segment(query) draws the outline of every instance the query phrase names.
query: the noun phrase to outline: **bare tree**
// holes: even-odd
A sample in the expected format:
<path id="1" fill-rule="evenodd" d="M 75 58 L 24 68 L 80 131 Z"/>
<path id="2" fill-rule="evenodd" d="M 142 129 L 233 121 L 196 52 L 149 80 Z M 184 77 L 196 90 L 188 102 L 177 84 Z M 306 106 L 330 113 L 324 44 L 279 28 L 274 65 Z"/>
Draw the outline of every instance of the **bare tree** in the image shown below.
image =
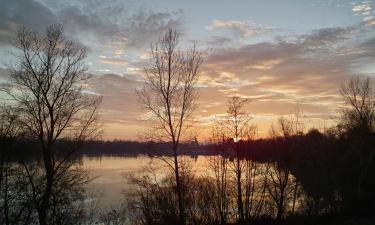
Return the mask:
<path id="1" fill-rule="evenodd" d="M 261 200 L 260 196 L 256 195 L 259 193 L 256 193 L 258 188 L 262 182 L 259 182 L 259 184 L 257 184 L 256 179 L 260 177 L 261 172 L 261 168 L 260 164 L 252 159 L 247 158 L 245 161 L 244 172 L 244 191 L 245 195 L 244 200 L 244 214 L 245 220 L 249 220 L 252 218 L 257 216 L 256 213 L 256 209 L 260 203 L 256 204 L 256 200 L 260 201 Z"/>
<path id="2" fill-rule="evenodd" d="M 202 55 L 197 51 L 195 46 L 188 50 L 184 51 L 177 48 L 179 36 L 177 30 L 169 29 L 164 36 L 155 45 L 151 46 L 151 56 L 149 62 L 145 67 L 146 79 L 144 87 L 138 91 L 139 100 L 142 105 L 152 116 L 149 118 L 154 124 L 155 131 L 151 134 L 160 141 L 165 141 L 171 143 L 171 147 L 174 155 L 174 160 L 173 164 L 176 181 L 179 210 L 179 215 L 181 224 L 185 224 L 182 187 L 181 186 L 178 157 L 179 144 L 189 125 L 188 121 L 191 117 L 191 115 L 196 106 L 197 92 L 195 87 L 198 80 L 198 69 L 202 62 Z"/>
<path id="3" fill-rule="evenodd" d="M 227 117 L 224 119 L 222 124 L 227 133 L 228 137 L 232 137 L 234 141 L 233 145 L 233 149 L 235 153 L 234 170 L 236 176 L 237 196 L 237 203 L 238 217 L 240 222 L 243 222 L 244 218 L 244 209 L 243 200 L 242 185 L 241 183 L 244 164 L 241 161 L 240 148 L 239 141 L 248 137 L 251 132 L 253 128 L 250 124 L 251 117 L 244 109 L 248 101 L 249 100 L 236 96 L 229 98 L 227 105 Z"/>
<path id="4" fill-rule="evenodd" d="M 17 64 L 11 68 L 11 80 L 6 91 L 12 101 L 20 111 L 20 121 L 32 136 L 38 140 L 40 152 L 42 157 L 42 172 L 42 179 L 33 177 L 33 173 L 30 166 L 25 166 L 33 193 L 33 203 L 38 215 L 39 224 L 53 224 L 48 221 L 53 221 L 52 214 L 54 193 L 58 195 L 59 191 L 56 185 L 61 184 L 70 185 L 67 175 L 74 164 L 74 156 L 84 140 L 94 136 L 98 133 L 97 118 L 97 108 L 102 98 L 92 97 L 83 93 L 83 86 L 89 77 L 84 74 L 86 69 L 83 61 L 86 56 L 86 50 L 66 39 L 63 33 L 63 26 L 55 25 L 47 28 L 45 35 L 40 35 L 25 28 L 19 30 L 13 46 L 17 49 Z M 69 141 L 65 149 L 58 148 L 56 142 L 63 139 Z M 79 177 L 75 176 L 77 183 Z"/>
<path id="5" fill-rule="evenodd" d="M 359 77 L 355 77 L 350 80 L 347 84 L 343 85 L 341 89 L 341 93 L 348 107 L 344 109 L 343 118 L 347 123 L 345 124 L 349 129 L 351 128 L 358 127 L 364 129 L 374 129 L 375 123 L 375 94 L 368 77 L 362 79 Z"/>
<path id="6" fill-rule="evenodd" d="M 293 116 L 291 120 L 293 132 L 293 135 L 303 135 L 304 133 L 305 126 L 305 122 L 303 119 L 302 110 L 298 107 L 296 107 L 293 112 Z M 294 185 L 293 198 L 291 215 L 293 216 L 295 213 L 296 206 L 296 202 L 298 197 L 299 191 L 299 183 L 295 176 L 293 180 L 294 181 Z M 297 164 L 297 162 L 295 162 L 293 163 Z M 294 155 L 293 158 L 296 158 Z"/>
<path id="7" fill-rule="evenodd" d="M 268 167 L 266 175 L 266 187 L 271 199 L 276 207 L 276 217 L 279 221 L 285 216 L 288 204 L 291 202 L 292 206 L 292 214 L 294 214 L 295 207 L 298 194 L 298 181 L 293 175 L 291 169 L 292 164 L 296 162 L 293 161 L 294 157 L 293 148 L 291 137 L 294 136 L 303 134 L 304 124 L 300 117 L 300 110 L 297 108 L 291 118 L 280 117 L 278 120 L 277 126 L 271 126 L 271 138 L 277 142 L 283 142 L 283 146 L 286 148 L 282 155 L 275 154 L 275 161 L 267 165 Z M 275 146 L 275 148 L 279 148 L 281 146 Z"/>
<path id="8" fill-rule="evenodd" d="M 269 165 L 268 173 L 266 174 L 267 178 L 266 188 L 272 200 L 275 204 L 276 208 L 276 216 L 277 220 L 281 220 L 285 215 L 287 205 L 290 198 L 291 192 L 292 192 L 290 184 L 291 176 L 290 170 L 282 168 L 278 162 L 274 162 Z"/>
<path id="9" fill-rule="evenodd" d="M 229 160 L 228 156 L 229 150 L 229 146 L 228 138 L 225 133 L 224 130 L 219 127 L 215 126 L 212 131 L 212 136 L 211 141 L 215 148 L 215 149 L 220 154 L 213 156 L 211 156 L 208 161 L 208 165 L 209 169 L 213 172 L 214 176 L 215 192 L 216 192 L 215 199 L 216 208 L 218 216 L 216 216 L 220 218 L 220 224 L 226 224 L 228 219 L 229 213 L 230 202 L 229 189 L 229 179 L 228 168 Z"/>
<path id="10" fill-rule="evenodd" d="M 0 137 L 3 138 L 15 138 L 21 134 L 22 130 L 18 123 L 19 111 L 16 109 L 10 106 L 6 105 L 2 105 L 1 107 L 0 105 Z"/>
<path id="11" fill-rule="evenodd" d="M 236 96 L 234 96 L 229 99 L 227 103 L 227 117 L 224 122 L 225 124 L 224 123 L 225 128 L 228 132 L 229 137 L 233 138 L 235 142 L 237 142 L 242 139 L 247 137 L 249 133 L 249 123 L 252 118 L 251 117 L 244 109 L 247 103 L 248 103 L 248 99 L 246 99 Z"/>
<path id="12" fill-rule="evenodd" d="M 363 185 L 365 178 L 368 173 L 373 161 L 375 155 L 374 146 L 372 141 L 375 133 L 375 94 L 369 78 L 354 77 L 347 84 L 342 86 L 341 93 L 346 103 L 346 107 L 343 112 L 343 116 L 341 124 L 344 128 L 346 133 L 351 137 L 351 142 L 354 146 L 354 151 L 358 158 L 359 173 L 357 181 L 357 194 L 361 197 L 363 190 Z"/>

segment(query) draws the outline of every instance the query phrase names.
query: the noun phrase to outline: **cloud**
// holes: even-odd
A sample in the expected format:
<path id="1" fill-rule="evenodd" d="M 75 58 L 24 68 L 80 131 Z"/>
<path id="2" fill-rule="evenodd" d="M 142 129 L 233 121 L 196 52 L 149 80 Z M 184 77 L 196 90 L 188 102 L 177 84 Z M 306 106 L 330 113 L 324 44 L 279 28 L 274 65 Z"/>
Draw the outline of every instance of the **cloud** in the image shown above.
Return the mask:
<path id="1" fill-rule="evenodd" d="M 363 42 L 359 45 L 359 49 L 362 50 L 362 51 L 368 53 L 365 55 L 368 55 L 372 57 L 375 57 L 375 37 L 373 37 Z"/>
<path id="2" fill-rule="evenodd" d="M 353 5 L 352 11 L 359 14 L 364 15 L 369 15 L 369 12 L 370 14 L 372 8 L 371 5 L 371 1 L 364 1 L 364 2 Z"/>
<path id="3" fill-rule="evenodd" d="M 235 40 L 233 38 L 225 37 L 217 35 L 214 35 L 210 37 L 209 40 L 206 41 L 206 44 L 209 46 L 219 46 L 223 47 L 225 46 L 229 46 L 234 43 Z"/>
<path id="4" fill-rule="evenodd" d="M 340 41 L 350 40 L 360 28 L 361 27 L 355 26 L 349 26 L 351 27 L 347 27 L 343 28 L 344 27 L 325 28 L 314 30 L 311 33 L 304 35 L 301 36 L 302 39 L 304 44 L 308 46 L 319 46 L 331 44 L 336 44 L 342 42 Z"/>
<path id="5" fill-rule="evenodd" d="M 129 78 L 127 75 L 120 75 L 107 73 L 102 75 L 93 75 L 88 87 L 87 91 L 95 93 L 99 95 L 103 96 L 103 101 L 101 107 L 101 115 L 103 123 L 122 123 L 123 121 L 127 121 L 130 123 L 137 123 L 137 119 L 140 110 L 137 104 L 137 100 L 135 96 L 135 92 L 136 88 L 141 86 L 143 83 Z"/>
<path id="6" fill-rule="evenodd" d="M 11 70 L 7 69 L 0 68 L 0 84 L 3 83 L 7 82 L 9 78 L 10 72 L 10 71 Z"/>
<path id="7" fill-rule="evenodd" d="M 267 113 L 282 114 L 286 113 L 299 104 L 308 113 L 322 113 L 328 116 L 332 116 L 336 114 L 341 103 L 339 92 L 340 85 L 354 75 L 375 75 L 373 71 L 362 72 L 363 66 L 370 63 L 373 67 L 375 58 L 374 49 L 374 38 L 368 38 L 371 31 L 366 29 L 365 24 L 361 23 L 350 27 L 339 27 L 318 29 L 292 39 L 279 39 L 269 42 L 263 42 L 230 49 L 226 48 L 218 49 L 208 56 L 201 69 L 202 75 L 201 82 L 203 91 L 206 87 L 208 91 L 201 95 L 202 106 L 212 101 L 224 103 L 227 95 L 240 95 L 252 100 L 250 110 L 255 113 Z M 217 110 L 215 106 L 205 109 L 209 112 Z M 222 74 L 231 74 L 230 79 Z"/>
<path id="8" fill-rule="evenodd" d="M 254 35 L 260 32 L 260 31 L 259 27 L 255 25 L 250 23 L 249 21 L 232 20 L 228 20 L 214 19 L 216 20 L 212 20 L 211 24 L 206 27 L 206 29 L 212 30 L 222 28 L 231 30 L 237 34 L 243 37 L 249 37 Z"/>
<path id="9" fill-rule="evenodd" d="M 84 31 L 94 34 L 96 38 L 120 42 L 124 47 L 137 49 L 147 46 L 150 42 L 155 40 L 160 34 L 166 31 L 170 27 L 178 29 L 182 27 L 183 21 L 183 11 L 179 10 L 170 12 L 159 12 L 151 10 L 135 10 L 135 12 L 128 12 L 128 15 L 113 20 L 112 16 L 105 13 L 102 13 L 94 15 L 90 13 L 81 11 L 79 8 L 73 7 L 64 8 L 59 14 L 63 23 L 71 33 L 81 33 Z"/>
<path id="10" fill-rule="evenodd" d="M 139 11 L 135 14 L 133 16 L 124 32 L 126 33 L 126 37 L 128 41 L 127 45 L 137 47 L 144 47 L 145 45 L 149 45 L 150 41 L 155 40 L 163 33 L 169 28 L 175 28 L 179 30 L 182 30 L 184 12 L 181 10 L 170 12 L 165 12 Z"/>
<path id="11" fill-rule="evenodd" d="M 112 65 L 127 65 L 130 63 L 127 60 L 119 58 L 120 57 L 112 57 L 102 56 L 103 55 L 99 56 L 99 62 L 103 64 Z"/>
<path id="12" fill-rule="evenodd" d="M 47 24 L 52 23 L 56 23 L 58 20 L 55 14 L 51 10 L 41 3 L 37 1 L 29 0 L 5 0 L 1 2 L 0 13 L 0 44 L 9 44 L 9 40 L 13 37 L 17 30 L 20 25 L 26 26 L 38 31 L 44 30 Z"/>
<path id="13" fill-rule="evenodd" d="M 373 4 L 372 1 L 364 1 L 360 3 L 353 3 L 352 10 L 355 14 L 355 15 L 364 17 L 363 18 L 364 23 L 365 22 L 369 25 L 373 25 L 375 24 L 374 22 L 375 16 L 374 18 L 374 13 L 372 5 Z"/>
<path id="14" fill-rule="evenodd" d="M 115 41 L 120 41 L 129 48 L 140 48 L 148 44 L 169 27 L 182 28 L 184 14 L 182 10 L 171 11 L 160 11 L 153 9 L 136 9 L 128 10 L 124 4 L 120 1 L 106 2 L 104 1 L 88 2 L 83 5 L 81 1 L 73 2 L 64 2 L 60 4 L 53 1 L 19 0 L 4 0 L 1 5 L 0 12 L 0 44 L 7 44 L 21 25 L 37 31 L 43 31 L 48 26 L 55 23 L 61 23 L 64 25 L 66 32 L 70 37 L 79 41 L 86 42 L 90 41 L 99 45 L 102 44 Z"/>

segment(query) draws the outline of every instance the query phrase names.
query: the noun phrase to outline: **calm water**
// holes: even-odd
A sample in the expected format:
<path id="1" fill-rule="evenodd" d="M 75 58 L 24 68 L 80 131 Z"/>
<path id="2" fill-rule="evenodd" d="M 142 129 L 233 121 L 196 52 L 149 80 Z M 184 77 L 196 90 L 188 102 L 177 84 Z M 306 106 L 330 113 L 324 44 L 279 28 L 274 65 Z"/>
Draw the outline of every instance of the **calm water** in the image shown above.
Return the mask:
<path id="1" fill-rule="evenodd" d="M 169 169 L 165 162 L 158 158 L 151 158 L 147 156 L 140 156 L 136 157 L 132 156 L 90 157 L 85 156 L 83 159 L 83 167 L 89 171 L 90 176 L 94 178 L 90 186 L 90 192 L 100 200 L 100 205 L 104 207 L 111 207 L 122 203 L 124 199 L 123 193 L 132 188 L 133 188 L 126 177 L 130 174 L 140 174 L 144 173 L 145 169 L 151 166 L 156 173 L 160 175 L 164 175 L 168 173 Z M 205 168 L 207 161 L 206 156 L 198 156 L 197 158 L 183 157 L 184 161 L 188 162 L 196 173 L 206 172 Z M 163 158 L 166 160 L 170 160 L 170 158 Z"/>

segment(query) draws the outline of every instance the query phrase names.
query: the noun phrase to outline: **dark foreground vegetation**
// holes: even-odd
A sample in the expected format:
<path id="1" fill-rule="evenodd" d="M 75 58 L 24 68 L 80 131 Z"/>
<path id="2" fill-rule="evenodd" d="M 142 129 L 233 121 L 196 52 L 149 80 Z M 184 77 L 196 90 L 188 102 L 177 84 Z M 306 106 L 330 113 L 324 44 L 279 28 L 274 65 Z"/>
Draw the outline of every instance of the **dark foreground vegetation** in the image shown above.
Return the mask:
<path id="1" fill-rule="evenodd" d="M 4 89 L 11 101 L 1 107 L 0 116 L 0 224 L 39 224 L 43 225 L 94 224 L 142 224 L 146 225 L 187 224 L 207 225 L 226 224 L 373 224 L 375 207 L 375 96 L 369 78 L 355 78 L 343 87 L 341 93 L 347 105 L 337 125 L 324 131 L 313 129 L 306 132 L 298 114 L 288 119 L 280 118 L 271 129 L 270 138 L 256 139 L 256 128 L 250 123 L 251 117 L 243 110 L 248 100 L 237 97 L 230 98 L 226 107 L 226 118 L 220 118 L 212 129 L 212 138 L 204 151 L 194 143 L 183 144 L 182 135 L 186 127 L 190 127 L 188 117 L 194 109 L 195 89 L 199 65 L 202 61 L 194 46 L 190 51 L 177 51 L 178 33 L 170 29 L 152 50 L 152 58 L 146 70 L 147 78 L 144 89 L 138 93 L 141 103 L 156 115 L 150 123 L 156 128 L 148 145 L 131 142 L 127 143 L 141 152 L 156 148 L 164 153 L 170 150 L 167 158 L 162 158 L 168 167 L 160 177 L 153 168 L 146 168 L 143 175 L 128 175 L 133 188 L 126 190 L 125 196 L 119 196 L 120 207 L 109 209 L 99 208 L 96 198 L 88 189 L 89 173 L 80 167 L 80 151 L 85 144 L 100 146 L 103 142 L 88 141 L 96 138 L 100 131 L 97 122 L 97 109 L 101 98 L 84 94 L 82 85 L 87 79 L 82 61 L 85 57 L 85 50 L 64 38 L 62 26 L 51 26 L 43 37 L 25 29 L 20 30 L 14 43 L 19 55 L 19 63 L 12 68 L 11 81 Z M 180 157 L 184 147 L 211 153 L 206 171 L 197 174 L 188 162 Z M 103 144 L 116 146 L 116 142 Z M 100 152 L 93 150 L 92 155 Z"/>

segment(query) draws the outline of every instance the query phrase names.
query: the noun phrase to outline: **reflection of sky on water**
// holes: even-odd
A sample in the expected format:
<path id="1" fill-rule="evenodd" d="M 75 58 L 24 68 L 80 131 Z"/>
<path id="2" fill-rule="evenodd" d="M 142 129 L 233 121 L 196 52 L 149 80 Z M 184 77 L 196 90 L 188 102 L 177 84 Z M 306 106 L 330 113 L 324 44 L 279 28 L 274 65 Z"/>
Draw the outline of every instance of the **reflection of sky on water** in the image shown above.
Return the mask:
<path id="1" fill-rule="evenodd" d="M 165 176 L 168 172 L 168 167 L 165 162 L 158 158 L 151 158 L 147 156 L 129 157 L 113 156 L 115 157 L 108 156 L 104 157 L 84 157 L 82 158 L 84 168 L 88 170 L 91 177 L 94 178 L 90 185 L 91 192 L 93 192 L 94 196 L 99 196 L 101 206 L 108 207 L 121 204 L 123 202 L 124 198 L 123 192 L 132 188 L 132 185 L 127 181 L 126 176 L 133 173 L 136 174 L 141 174 L 145 167 L 151 166 L 157 175 Z M 196 158 L 183 157 L 183 161 L 188 161 L 192 167 L 193 171 L 198 173 L 204 172 L 203 168 L 206 164 L 206 156 L 200 156 Z M 165 160 L 170 160 L 170 158 L 165 158 Z"/>

